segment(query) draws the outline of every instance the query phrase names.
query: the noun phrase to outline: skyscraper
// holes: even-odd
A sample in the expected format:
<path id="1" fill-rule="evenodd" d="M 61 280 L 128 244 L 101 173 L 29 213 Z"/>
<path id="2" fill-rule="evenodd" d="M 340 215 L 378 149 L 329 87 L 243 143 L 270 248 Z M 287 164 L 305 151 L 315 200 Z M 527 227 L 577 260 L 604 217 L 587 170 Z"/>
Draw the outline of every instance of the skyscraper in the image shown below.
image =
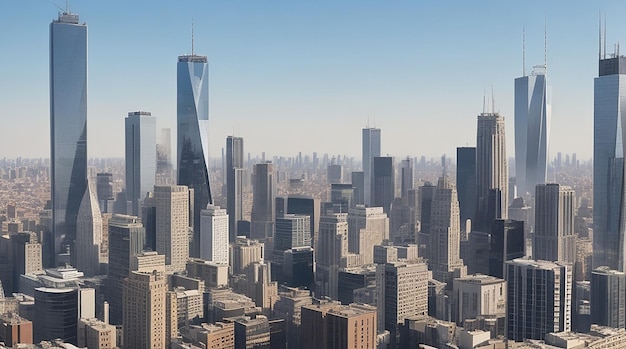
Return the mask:
<path id="1" fill-rule="evenodd" d="M 274 165 L 271 163 L 263 163 L 254 165 L 253 194 L 253 203 L 251 215 L 251 238 L 263 240 L 273 236 L 275 219 L 276 205 L 275 201 L 276 195 L 276 184 L 274 174 Z"/>
<path id="2" fill-rule="evenodd" d="M 390 214 L 391 204 L 395 196 L 395 183 L 394 162 L 392 157 L 374 157 L 373 160 L 372 174 L 371 181 L 372 181 L 370 203 L 374 207 L 383 207 L 384 213 Z"/>
<path id="3" fill-rule="evenodd" d="M 156 245 L 158 253 L 165 255 L 166 261 L 166 267 L 168 271 L 184 271 L 188 260 L 190 256 L 189 248 L 190 248 L 188 231 L 189 211 L 189 189 L 185 186 L 180 185 L 176 186 L 154 186 L 154 195 L 156 203 Z M 194 244 L 200 245 L 201 239 L 198 237 Z M 200 224 L 200 218 L 197 223 Z"/>
<path id="4" fill-rule="evenodd" d="M 145 197 L 148 192 L 152 191 L 155 184 L 157 162 L 156 155 L 156 118 L 152 116 L 150 112 L 140 111 L 129 112 L 125 122 L 125 140 L 126 200 L 131 202 L 132 212 L 126 213 L 136 216 L 141 216 L 141 202 Z"/>
<path id="5" fill-rule="evenodd" d="M 89 277 L 100 274 L 100 263 L 105 261 L 103 257 L 101 261 L 101 252 L 100 248 L 102 241 L 102 230 L 103 226 L 102 217 L 93 185 L 88 185 L 81 203 L 77 218 L 76 253 L 76 268 L 82 271 Z"/>
<path id="6" fill-rule="evenodd" d="M 515 79 L 515 162 L 516 182 L 518 191 L 521 195 L 534 193 L 535 185 L 546 183 L 547 157 L 549 143 L 551 111 L 551 98 L 547 85 L 547 65 L 533 66 L 532 73 Z"/>
<path id="7" fill-rule="evenodd" d="M 282 258 L 283 252 L 289 249 L 300 247 L 311 246 L 310 216 L 295 214 L 286 214 L 282 217 L 276 219 L 276 229 L 274 239 L 274 245 L 275 257 L 279 263 Z"/>
<path id="8" fill-rule="evenodd" d="M 208 203 L 213 203 L 211 193 L 209 181 L 208 126 L 209 109 L 208 102 L 208 62 L 207 57 L 193 54 L 178 56 L 177 75 L 177 138 L 178 184 L 187 186 L 194 191 L 193 230 L 193 242 L 199 241 L 200 227 L 200 211 L 206 207 Z M 199 243 L 191 243 L 192 250 L 188 253 L 193 257 L 199 257 Z"/>
<path id="9" fill-rule="evenodd" d="M 500 211 L 502 217 L 494 217 L 506 219 L 508 211 L 508 167 L 506 153 L 506 145 L 504 117 L 496 113 L 480 113 L 477 118 L 477 135 L 476 158 L 477 180 L 477 229 L 485 232 L 489 231 L 491 224 L 489 211 L 489 197 L 491 188 L 500 190 L 500 200 L 495 200 L 501 204 Z"/>
<path id="10" fill-rule="evenodd" d="M 123 293 L 124 303 L 123 319 L 124 345 L 125 348 L 146 348 L 163 349 L 167 348 L 166 331 L 166 304 L 167 278 L 164 272 L 160 272 L 156 271 L 145 273 L 132 271 L 124 281 Z"/>
<path id="11" fill-rule="evenodd" d="M 576 263 L 576 236 L 574 232 L 574 203 L 575 197 L 574 192 L 570 187 L 562 186 L 555 184 L 541 184 L 536 186 L 535 203 L 535 230 L 533 246 L 533 258 L 542 260 L 566 262 L 566 263 Z"/>
<path id="12" fill-rule="evenodd" d="M 625 273 L 615 270 L 611 270 L 607 267 L 600 267 L 592 271 L 591 280 L 591 309 L 592 323 L 616 328 L 624 328 L 625 324 L 626 306 L 626 280 Z"/>
<path id="13" fill-rule="evenodd" d="M 243 220 L 243 176 L 244 158 L 243 137 L 228 136 L 226 142 L 226 172 L 227 198 L 227 210 L 229 217 L 229 226 L 230 236 L 229 241 L 234 242 L 238 233 L 237 226 L 239 221 Z"/>
<path id="14" fill-rule="evenodd" d="M 457 147 L 457 158 L 456 181 L 460 211 L 461 225 L 463 231 L 465 228 L 465 223 L 467 219 L 474 220 L 477 199 L 476 190 L 476 147 Z"/>
<path id="15" fill-rule="evenodd" d="M 371 205 L 372 176 L 373 172 L 373 158 L 381 156 L 381 130 L 376 128 L 368 128 L 370 127 L 362 129 L 362 162 L 364 177 L 364 205 Z"/>
<path id="16" fill-rule="evenodd" d="M 401 196 L 406 203 L 408 195 L 408 191 L 414 189 L 414 176 L 413 171 L 412 160 L 407 157 L 406 159 L 402 160 L 401 165 Z"/>
<path id="17" fill-rule="evenodd" d="M 593 245 L 593 267 L 607 266 L 611 269 L 625 271 L 625 235 L 626 205 L 624 191 L 624 156 L 625 148 L 623 124 L 626 120 L 622 102 L 626 94 L 626 57 L 617 55 L 606 58 L 601 52 L 599 63 L 599 76 L 594 79 L 594 110 L 593 203 L 593 222 L 594 226 Z"/>
<path id="18" fill-rule="evenodd" d="M 441 176 L 439 180 L 432 203 L 430 235 L 430 243 L 429 266 L 433 272 L 433 278 L 439 281 L 448 283 L 449 287 L 452 287 L 452 282 L 455 277 L 463 277 L 466 273 L 466 268 L 460 258 L 460 213 L 456 190 L 454 186 L 446 176 Z"/>
<path id="19" fill-rule="evenodd" d="M 341 258 L 348 254 L 348 230 L 347 213 L 336 213 L 331 215 L 321 217 L 320 222 L 320 229 L 317 254 L 316 259 L 316 297 L 328 296 L 334 299 L 338 299 L 338 274 Z"/>
<path id="20" fill-rule="evenodd" d="M 51 188 L 55 258 L 68 244 L 73 250 L 73 242 L 76 236 L 76 222 L 80 204 L 87 186 L 87 24 L 79 24 L 79 15 L 63 11 L 50 25 L 50 98 Z M 74 260 L 74 252 L 70 255 Z"/>
<path id="21" fill-rule="evenodd" d="M 206 209 L 201 211 L 200 258 L 207 261 L 229 264 L 229 216 L 226 211 L 217 206 L 209 205 Z"/>
<path id="22" fill-rule="evenodd" d="M 547 333 L 553 332 L 570 331 L 572 318 L 571 304 L 572 300 L 572 267 L 566 264 L 543 261 L 537 261 L 525 259 L 516 259 L 506 263 L 507 299 L 507 339 L 518 342 L 528 339 L 543 339 Z"/>
<path id="23" fill-rule="evenodd" d="M 367 207 L 359 205 L 354 208 L 349 210 L 348 217 L 348 251 L 357 254 L 362 258 L 362 264 L 369 264 L 373 263 L 373 249 L 375 245 L 381 244 L 384 240 L 389 239 L 389 218 L 383 211 L 382 207 Z"/>

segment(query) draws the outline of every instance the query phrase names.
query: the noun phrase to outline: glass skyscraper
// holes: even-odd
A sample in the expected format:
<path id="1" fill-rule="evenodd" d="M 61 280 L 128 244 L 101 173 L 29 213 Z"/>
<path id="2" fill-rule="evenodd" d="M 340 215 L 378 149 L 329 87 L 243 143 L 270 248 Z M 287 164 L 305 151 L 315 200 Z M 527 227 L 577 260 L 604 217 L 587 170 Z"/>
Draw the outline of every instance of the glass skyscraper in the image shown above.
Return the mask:
<path id="1" fill-rule="evenodd" d="M 622 56 L 616 56 L 609 58 L 602 58 L 599 62 L 599 76 L 594 79 L 594 152 L 593 163 L 594 167 L 593 194 L 593 219 L 594 225 L 593 252 L 593 267 L 606 266 L 614 270 L 624 271 L 625 222 L 624 188 L 624 134 L 622 128 L 626 118 L 626 57 Z"/>
<path id="2" fill-rule="evenodd" d="M 547 159 L 549 140 L 549 133 L 551 114 L 551 99 L 547 84 L 546 65 L 534 66 L 531 75 L 515 79 L 515 154 L 516 180 L 518 191 L 521 195 L 534 193 L 536 185 L 546 183 Z"/>
<path id="3" fill-rule="evenodd" d="M 156 118 L 152 116 L 150 112 L 140 111 L 129 112 L 125 122 L 125 150 L 126 192 L 126 199 L 131 202 L 132 212 L 127 213 L 136 216 L 141 216 L 141 203 L 148 192 L 153 191 L 155 183 L 157 162 L 156 155 Z"/>
<path id="4" fill-rule="evenodd" d="M 362 131 L 362 163 L 364 175 L 364 201 L 365 205 L 371 205 L 373 182 L 372 184 L 373 165 L 374 157 L 381 157 L 381 130 L 377 128 L 364 128 Z"/>
<path id="5" fill-rule="evenodd" d="M 178 56 L 177 75 L 177 137 L 178 185 L 185 185 L 194 190 L 193 229 L 193 241 L 190 245 L 190 256 L 199 258 L 200 211 L 206 208 L 208 203 L 213 203 L 209 184 L 208 167 L 209 158 L 208 149 L 208 65 L 207 56 L 191 55 Z"/>
<path id="6" fill-rule="evenodd" d="M 70 13 L 60 13 L 57 19 L 50 24 L 50 120 L 51 162 L 51 189 L 54 243 L 55 256 L 64 251 L 67 246 L 73 247 L 73 242 L 76 237 L 76 225 L 78 211 L 87 186 L 87 24 L 79 24 L 79 15 Z"/>

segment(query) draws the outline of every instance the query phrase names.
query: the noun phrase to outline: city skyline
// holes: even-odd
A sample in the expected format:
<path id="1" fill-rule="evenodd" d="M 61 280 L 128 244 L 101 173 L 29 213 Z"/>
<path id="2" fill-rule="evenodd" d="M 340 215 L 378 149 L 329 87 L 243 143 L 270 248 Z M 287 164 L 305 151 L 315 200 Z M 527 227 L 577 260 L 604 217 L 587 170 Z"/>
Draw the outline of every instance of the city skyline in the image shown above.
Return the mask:
<path id="1" fill-rule="evenodd" d="M 249 151 L 254 154 L 281 155 L 283 142 L 298 142 L 300 152 L 333 153 L 333 148 L 355 157 L 359 155 L 359 129 L 368 125 L 384 129 L 382 153 L 396 156 L 453 154 L 456 146 L 473 145 L 473 116 L 481 110 L 484 92 L 494 86 L 495 106 L 506 119 L 507 133 L 513 135 L 513 79 L 522 73 L 522 27 L 526 29 L 526 71 L 543 62 L 544 17 L 548 28 L 548 63 L 553 93 L 553 116 L 550 160 L 556 152 L 578 153 L 581 160 L 591 158 L 593 106 L 592 80 L 598 71 L 596 66 L 598 11 L 607 13 L 608 46 L 626 35 L 626 27 L 611 15 L 626 5 L 606 2 L 566 7 L 562 1 L 548 3 L 515 4 L 451 2 L 459 12 L 442 5 L 405 2 L 393 5 L 347 2 L 322 6 L 277 2 L 267 8 L 256 3 L 234 4 L 193 2 L 183 9 L 163 2 L 153 8 L 125 4 L 122 12 L 116 1 L 106 3 L 72 2 L 69 9 L 90 26 L 89 72 L 89 157 L 121 157 L 123 153 L 123 119 L 128 110 L 150 110 L 159 115 L 158 126 L 175 129 L 175 57 L 191 52 L 191 25 L 194 20 L 196 51 L 209 56 L 210 114 L 209 146 L 211 158 L 218 157 L 226 134 L 246 137 Z M 32 128 L 32 139 L 14 131 L 0 141 L 1 156 L 47 156 L 47 129 L 42 127 L 48 114 L 47 81 L 49 74 L 46 56 L 49 37 L 43 27 L 59 10 L 49 3 L 10 1 L 3 4 L 1 29 L 20 31 L 20 36 L 5 36 L 7 52 L 20 52 L 23 57 L 18 63 L 0 57 L 0 92 L 7 98 L 0 108 L 0 118 L 17 128 Z M 440 141 L 435 132 L 414 134 L 425 126 L 435 129 L 449 126 L 451 121 L 459 127 L 452 128 L 447 141 Z M 501 28 L 496 32 L 471 25 L 482 18 Z M 11 118 L 22 110 L 27 97 L 32 119 Z M 146 81 L 141 89 L 125 89 L 124 79 Z M 268 137 L 258 130 L 269 123 L 281 137 Z M 554 131 L 573 123 L 581 125 L 568 134 Z M 290 126 L 293 119 L 312 132 L 300 133 Z M 318 134 L 326 134 L 334 141 L 321 143 Z M 130 27 L 122 31 L 114 25 L 122 20 Z M 508 139 L 509 157 L 513 156 L 513 139 Z M 436 22 L 442 29 L 433 34 L 431 29 Z M 456 54 L 440 54 L 452 48 Z M 411 139 L 410 151 L 403 139 Z M 164 20 L 175 24 L 163 27 Z M 452 95 L 457 103 L 447 103 Z M 333 129 L 323 126 L 333 121 Z"/>

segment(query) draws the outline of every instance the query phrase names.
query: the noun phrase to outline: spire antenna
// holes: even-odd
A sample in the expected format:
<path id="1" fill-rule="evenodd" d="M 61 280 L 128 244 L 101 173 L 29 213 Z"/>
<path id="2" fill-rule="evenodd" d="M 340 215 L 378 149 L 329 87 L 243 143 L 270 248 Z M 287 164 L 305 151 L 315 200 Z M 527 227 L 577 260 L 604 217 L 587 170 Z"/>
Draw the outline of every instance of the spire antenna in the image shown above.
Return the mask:
<path id="1" fill-rule="evenodd" d="M 548 16 L 544 17 L 544 66 L 547 72 L 547 17 Z"/>
<path id="2" fill-rule="evenodd" d="M 600 50 L 598 52 L 599 56 L 599 60 L 602 59 L 602 36 L 603 38 L 602 31 L 602 19 L 600 10 L 598 14 L 599 16 L 598 28 L 599 40 L 598 45 L 599 45 L 598 49 Z"/>
<path id="3" fill-rule="evenodd" d="M 523 52 L 522 60 L 523 66 L 523 75 L 521 76 L 526 76 L 525 65 L 525 28 L 523 25 L 523 40 L 522 44 Z"/>
<path id="4" fill-rule="evenodd" d="M 483 106 L 482 111 L 483 109 L 483 114 L 487 113 L 486 112 L 486 91 L 484 88 L 483 93 Z"/>
<path id="5" fill-rule="evenodd" d="M 491 113 L 495 113 L 495 103 L 494 92 L 493 83 L 492 86 L 492 95 L 491 100 L 492 104 L 491 108 L 492 107 Z"/>
<path id="6" fill-rule="evenodd" d="M 191 34 L 191 47 L 192 57 L 195 53 L 194 48 L 195 50 L 194 43 L 194 22 L 192 17 Z"/>
<path id="7" fill-rule="evenodd" d="M 606 59 L 606 15 L 604 15 L 603 28 L 603 59 Z"/>

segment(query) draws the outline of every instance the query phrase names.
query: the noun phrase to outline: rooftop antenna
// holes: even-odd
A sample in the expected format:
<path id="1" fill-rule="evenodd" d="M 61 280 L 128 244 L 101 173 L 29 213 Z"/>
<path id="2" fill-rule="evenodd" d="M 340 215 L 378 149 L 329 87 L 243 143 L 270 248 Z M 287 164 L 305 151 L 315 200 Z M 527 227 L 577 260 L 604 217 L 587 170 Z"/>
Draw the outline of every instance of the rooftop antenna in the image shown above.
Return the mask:
<path id="1" fill-rule="evenodd" d="M 544 66 L 547 73 L 547 16 L 545 16 L 544 19 Z"/>
<path id="2" fill-rule="evenodd" d="M 192 57 L 195 53 L 194 48 L 194 22 L 192 17 L 191 35 L 191 41 Z"/>
<path id="3" fill-rule="evenodd" d="M 66 13 L 70 13 L 69 8 L 69 0 L 66 0 L 65 3 L 65 11 Z"/>
<path id="4" fill-rule="evenodd" d="M 64 11 L 66 10 L 51 0 L 48 0 L 49 2 L 60 10 L 63 11 Z"/>
<path id="5" fill-rule="evenodd" d="M 599 49 L 598 54 L 599 52 L 599 60 L 603 59 L 602 58 L 602 21 L 601 12 L 599 11 L 599 24 L 598 28 L 599 40 L 598 45 L 599 43 Z"/>
<path id="6" fill-rule="evenodd" d="M 603 27 L 603 59 L 606 59 L 606 15 L 604 16 Z"/>
<path id="7" fill-rule="evenodd" d="M 491 113 L 495 113 L 495 105 L 494 92 L 493 83 L 492 86 L 492 94 L 491 101 L 492 106 L 491 106 L 492 108 Z"/>
<path id="8" fill-rule="evenodd" d="M 523 76 L 526 76 L 525 67 L 525 27 L 523 27 L 523 60 Z"/>
<path id="9" fill-rule="evenodd" d="M 484 88 L 483 93 L 483 106 L 482 111 L 483 109 L 483 114 L 487 113 L 486 112 L 486 92 Z"/>

